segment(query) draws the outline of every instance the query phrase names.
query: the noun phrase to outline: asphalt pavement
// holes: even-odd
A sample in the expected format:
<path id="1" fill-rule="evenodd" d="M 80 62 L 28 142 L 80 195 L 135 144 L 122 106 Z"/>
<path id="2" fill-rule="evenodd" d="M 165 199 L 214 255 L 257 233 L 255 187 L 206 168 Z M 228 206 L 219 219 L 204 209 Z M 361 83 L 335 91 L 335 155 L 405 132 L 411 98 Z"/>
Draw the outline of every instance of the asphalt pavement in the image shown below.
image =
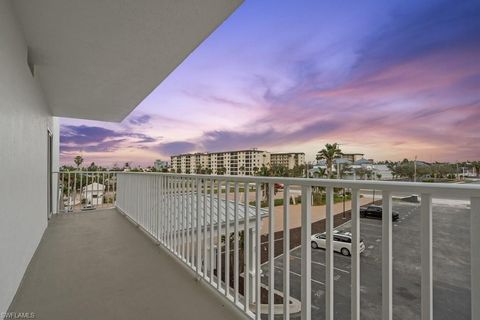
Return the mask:
<path id="1" fill-rule="evenodd" d="M 434 318 L 443 320 L 458 319 L 470 319 L 470 242 L 469 207 L 465 202 L 433 203 L 433 270 Z M 418 204 L 395 201 L 392 208 L 400 213 L 400 219 L 393 223 L 393 319 L 420 319 L 420 208 Z M 361 255 L 361 319 L 381 319 L 381 220 L 362 218 L 360 223 L 361 237 L 365 243 L 366 249 Z M 334 259 L 334 299 L 335 319 L 350 319 L 350 305 L 351 289 L 350 285 L 351 259 L 335 252 Z M 312 248 L 312 319 L 325 319 L 325 250 Z M 290 287 L 291 295 L 300 301 L 301 248 L 291 249 L 290 270 Z M 277 290 L 283 291 L 283 256 L 278 256 L 275 261 L 275 286 Z M 262 283 L 268 284 L 268 263 L 262 267 L 263 271 Z M 347 223 L 339 228 L 349 230 L 351 224 Z M 293 314 L 290 319 L 300 319 L 300 314 Z M 282 319 L 284 315 L 278 315 L 274 318 Z"/>

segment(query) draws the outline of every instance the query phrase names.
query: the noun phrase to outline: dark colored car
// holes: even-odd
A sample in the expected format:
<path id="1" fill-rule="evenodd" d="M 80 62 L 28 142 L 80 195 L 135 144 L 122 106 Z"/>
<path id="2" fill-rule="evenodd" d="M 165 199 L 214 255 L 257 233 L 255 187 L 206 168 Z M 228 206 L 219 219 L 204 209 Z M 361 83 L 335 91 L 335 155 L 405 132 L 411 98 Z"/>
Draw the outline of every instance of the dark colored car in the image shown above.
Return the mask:
<path id="1" fill-rule="evenodd" d="M 374 205 L 370 205 L 368 206 L 360 207 L 360 216 L 363 217 L 373 218 L 380 219 L 381 221 L 383 214 L 383 210 L 381 206 Z M 395 221 L 399 219 L 399 213 L 395 211 L 392 211 L 392 221 Z"/>

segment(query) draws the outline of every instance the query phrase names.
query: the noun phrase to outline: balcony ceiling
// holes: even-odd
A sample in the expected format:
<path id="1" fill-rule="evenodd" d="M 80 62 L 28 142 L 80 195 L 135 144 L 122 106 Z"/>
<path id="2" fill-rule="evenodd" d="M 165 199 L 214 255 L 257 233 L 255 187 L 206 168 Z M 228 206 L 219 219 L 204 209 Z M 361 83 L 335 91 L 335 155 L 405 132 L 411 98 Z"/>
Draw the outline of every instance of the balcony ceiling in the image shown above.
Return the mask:
<path id="1" fill-rule="evenodd" d="M 155 0 L 107 0 L 103 1 L 87 0 L 16 0 L 12 2 L 18 18 L 21 24 L 35 69 L 35 76 L 39 81 L 53 115 L 58 116 L 107 121 L 121 121 L 154 89 L 212 32 L 241 4 L 242 0 L 187 0 L 177 1 Z"/>

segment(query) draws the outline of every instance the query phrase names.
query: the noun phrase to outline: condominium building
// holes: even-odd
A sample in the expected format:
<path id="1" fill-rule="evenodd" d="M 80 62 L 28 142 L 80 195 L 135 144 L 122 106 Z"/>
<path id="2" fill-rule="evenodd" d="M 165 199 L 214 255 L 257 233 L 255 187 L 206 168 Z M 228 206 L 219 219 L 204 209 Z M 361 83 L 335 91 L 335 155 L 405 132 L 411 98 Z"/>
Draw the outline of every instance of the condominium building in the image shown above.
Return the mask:
<path id="1" fill-rule="evenodd" d="M 222 152 L 210 153 L 200 153 L 175 155 L 171 157 L 171 163 L 172 171 L 178 173 L 200 173 L 215 174 L 238 175 L 254 175 L 263 166 L 270 166 L 270 153 L 268 152 L 254 149 L 244 150 Z"/>
<path id="2" fill-rule="evenodd" d="M 273 166 L 283 166 L 289 168 L 287 169 L 292 169 L 296 166 L 306 165 L 305 157 L 305 153 L 272 153 L 270 156 L 270 165 Z"/>

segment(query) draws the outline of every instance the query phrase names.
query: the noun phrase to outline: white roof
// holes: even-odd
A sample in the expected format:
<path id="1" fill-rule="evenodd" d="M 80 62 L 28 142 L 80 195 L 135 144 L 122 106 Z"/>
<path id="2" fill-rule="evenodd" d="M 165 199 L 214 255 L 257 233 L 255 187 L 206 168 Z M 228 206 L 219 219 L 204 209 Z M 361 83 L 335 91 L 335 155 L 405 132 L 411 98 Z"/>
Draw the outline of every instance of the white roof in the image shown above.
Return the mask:
<path id="1" fill-rule="evenodd" d="M 211 210 L 211 206 L 210 195 L 206 195 L 206 203 L 204 203 L 204 196 L 200 196 L 200 210 L 198 211 L 200 215 L 200 225 L 204 227 L 204 215 L 206 219 L 206 225 L 210 226 L 210 217 L 212 217 L 212 221 L 214 226 L 218 225 L 218 201 L 215 195 L 213 198 L 213 211 Z M 187 194 L 184 194 L 184 196 L 174 197 L 175 207 L 177 208 L 177 212 L 181 212 L 181 204 L 182 198 L 187 204 L 186 211 L 188 218 L 186 222 L 187 229 L 191 227 L 192 224 L 190 220 L 190 212 L 193 212 L 194 221 L 193 226 L 196 227 L 196 201 L 196 193 L 193 194 L 193 199 L 191 193 Z M 227 202 L 228 213 L 228 221 L 233 224 L 235 217 L 235 202 L 231 200 L 226 202 L 224 198 L 220 200 L 220 222 L 222 226 L 226 223 L 227 219 L 225 214 L 226 204 Z M 238 212 L 238 219 L 240 226 L 245 220 L 245 207 L 244 203 L 239 203 L 237 208 Z M 256 207 L 251 205 L 247 205 L 248 222 L 256 219 Z M 172 222 L 172 228 L 174 229 L 183 230 L 183 215 L 179 214 L 175 215 L 179 227 L 175 226 L 175 218 Z M 268 210 L 264 208 L 260 208 L 261 220 L 268 215 Z M 193 210 L 191 211 L 190 206 L 192 206 L 192 199 L 193 201 Z M 206 211 L 204 211 L 205 207 L 204 204 L 206 205 Z M 212 211 L 214 216 L 211 215 Z"/>

